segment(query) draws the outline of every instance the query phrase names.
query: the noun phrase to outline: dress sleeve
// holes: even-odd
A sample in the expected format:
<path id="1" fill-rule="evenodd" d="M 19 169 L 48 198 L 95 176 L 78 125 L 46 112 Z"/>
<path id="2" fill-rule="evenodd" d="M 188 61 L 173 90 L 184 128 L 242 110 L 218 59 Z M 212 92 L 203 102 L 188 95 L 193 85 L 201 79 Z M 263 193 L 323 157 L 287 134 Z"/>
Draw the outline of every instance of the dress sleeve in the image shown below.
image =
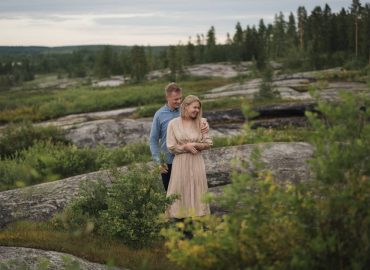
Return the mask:
<path id="1" fill-rule="evenodd" d="M 173 121 L 170 121 L 169 125 L 168 123 L 167 134 L 166 142 L 168 150 L 172 153 L 176 155 L 177 154 L 185 153 L 186 152 L 183 148 L 183 147 L 177 140 L 175 135 Z"/>

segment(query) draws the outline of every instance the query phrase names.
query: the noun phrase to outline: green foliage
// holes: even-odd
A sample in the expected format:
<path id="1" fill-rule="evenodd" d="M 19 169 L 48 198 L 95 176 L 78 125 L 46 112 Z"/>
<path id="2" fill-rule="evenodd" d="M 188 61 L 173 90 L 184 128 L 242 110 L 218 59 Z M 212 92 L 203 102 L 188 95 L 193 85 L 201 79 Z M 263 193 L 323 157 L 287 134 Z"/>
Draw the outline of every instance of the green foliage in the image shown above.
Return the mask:
<path id="1" fill-rule="evenodd" d="M 278 91 L 274 90 L 272 82 L 273 74 L 273 69 L 270 67 L 266 67 L 263 73 L 263 78 L 259 88 L 259 91 L 254 95 L 254 99 L 258 102 L 258 101 L 278 99 L 280 96 Z"/>
<path id="2" fill-rule="evenodd" d="M 320 115 L 307 114 L 315 132 L 311 133 L 310 142 L 315 146 L 315 154 L 311 161 L 312 179 L 307 182 L 293 184 L 287 183 L 277 183 L 269 173 L 261 168 L 257 161 L 252 167 L 248 166 L 249 173 L 233 173 L 232 183 L 224 189 L 223 195 L 212 199 L 230 212 L 222 217 L 211 216 L 201 220 L 186 221 L 173 228 L 164 231 L 170 251 L 169 258 L 186 269 L 366 269 L 370 267 L 369 253 L 370 249 L 370 211 L 368 206 L 370 202 L 370 137 L 369 112 L 370 99 L 366 97 L 356 97 L 342 94 L 340 104 L 331 104 L 319 102 Z M 184 239 L 183 232 L 191 230 L 193 235 L 192 239 Z M 258 152 L 253 160 L 259 161 Z"/>
<path id="3" fill-rule="evenodd" d="M 153 117 L 156 111 L 164 105 L 162 104 L 156 104 L 152 105 L 140 106 L 137 110 L 135 114 L 135 116 L 140 117 Z"/>
<path id="4" fill-rule="evenodd" d="M 110 149 L 106 147 L 102 146 L 95 148 L 78 148 L 73 145 L 67 145 L 59 142 L 55 143 L 48 141 L 38 141 L 28 148 L 17 152 L 12 158 L 5 158 L 0 161 L 0 190 L 4 190 L 19 187 L 32 185 L 48 181 L 52 181 L 75 175 L 81 174 L 106 168 L 120 166 L 135 162 L 146 161 L 150 160 L 150 152 L 146 143 L 140 143 L 118 148 Z"/>
<path id="5" fill-rule="evenodd" d="M 0 231 L 0 246 L 25 247 L 29 247 L 66 253 L 93 262 L 107 265 L 109 269 L 117 267 L 120 269 L 175 270 L 180 269 L 170 262 L 165 256 L 167 252 L 161 240 L 149 247 L 141 249 L 132 249 L 119 240 L 108 239 L 107 237 L 102 237 L 91 233 L 71 234 L 70 232 L 56 228 L 50 221 L 42 222 L 27 221 L 23 220 L 9 225 Z M 1 262 L 9 267 L 11 262 Z M 23 269 L 20 267 L 13 267 L 12 269 Z M 42 260 L 44 266 L 47 260 Z M 71 261 L 68 260 L 64 263 L 69 262 L 73 265 Z M 48 269 L 52 268 L 50 264 Z M 62 269 L 70 269 L 66 267 Z"/>
<path id="6" fill-rule="evenodd" d="M 165 220 L 158 216 L 163 214 L 167 206 L 173 202 L 174 197 L 167 197 L 163 191 L 162 183 L 158 179 L 158 171 L 148 171 L 148 168 L 130 167 L 127 173 L 114 172 L 115 181 L 113 181 L 112 187 L 109 192 L 109 196 L 107 200 L 107 210 L 102 211 L 101 216 L 101 225 L 100 229 L 101 233 L 120 239 L 130 246 L 141 247 L 159 238 L 159 231 L 165 226 Z"/>
<path id="7" fill-rule="evenodd" d="M 306 141 L 310 130 L 303 128 L 286 127 L 286 128 L 280 130 L 263 128 L 251 129 L 248 124 L 244 128 L 243 134 L 225 137 L 217 137 L 213 138 L 213 147 L 220 147 L 240 145 L 247 144 L 252 144 L 274 142 L 289 142 Z"/>
<path id="8" fill-rule="evenodd" d="M 0 152 L 1 158 L 13 156 L 17 151 L 20 151 L 26 149 L 30 147 L 38 141 L 50 141 L 54 143 L 58 142 L 67 143 L 67 139 L 65 139 L 63 131 L 56 127 L 52 126 L 42 127 L 38 127 L 34 126 L 29 122 L 25 122 L 18 124 L 11 124 L 7 126 L 2 130 L 0 140 Z"/>
<path id="9" fill-rule="evenodd" d="M 107 186 L 102 182 L 85 184 L 79 197 L 67 207 L 63 213 L 54 219 L 54 224 L 74 232 L 83 233 L 87 233 L 94 232 L 102 235 L 121 240 L 126 244 L 133 247 L 142 247 L 158 239 L 160 230 L 165 226 L 166 222 L 161 216 L 164 212 L 167 206 L 172 203 L 175 197 L 167 197 L 159 180 L 157 171 L 151 170 L 147 167 L 140 165 L 140 167 L 136 166 L 131 166 L 126 172 L 112 171 L 112 186 Z"/>
<path id="10" fill-rule="evenodd" d="M 75 235 L 87 235 L 94 231 L 96 232 L 98 228 L 100 212 L 107 209 L 108 186 L 100 179 L 97 182 L 93 181 L 85 181 L 81 183 L 79 197 L 64 209 L 63 213 L 55 215 L 51 222 L 54 227 L 60 229 L 65 229 L 71 232 Z"/>
<path id="11" fill-rule="evenodd" d="M 143 83 L 135 85 L 125 85 L 118 87 L 93 89 L 84 86 L 76 88 L 70 88 L 54 91 L 37 90 L 33 91 L 8 91 L 0 92 L 0 123 L 5 123 L 24 120 L 35 121 L 39 121 L 76 113 L 99 111 L 121 108 L 165 103 L 164 92 L 163 87 L 168 83 L 160 82 Z M 220 78 L 204 79 L 198 80 L 184 81 L 178 82 L 184 90 L 184 95 L 193 94 L 199 95 L 210 89 L 230 83 L 233 80 Z"/>
<path id="12" fill-rule="evenodd" d="M 132 47 L 130 56 L 131 66 L 131 76 L 133 81 L 136 82 L 140 82 L 144 80 L 146 75 L 148 72 L 148 65 L 145 53 L 144 47 L 136 45 Z"/>

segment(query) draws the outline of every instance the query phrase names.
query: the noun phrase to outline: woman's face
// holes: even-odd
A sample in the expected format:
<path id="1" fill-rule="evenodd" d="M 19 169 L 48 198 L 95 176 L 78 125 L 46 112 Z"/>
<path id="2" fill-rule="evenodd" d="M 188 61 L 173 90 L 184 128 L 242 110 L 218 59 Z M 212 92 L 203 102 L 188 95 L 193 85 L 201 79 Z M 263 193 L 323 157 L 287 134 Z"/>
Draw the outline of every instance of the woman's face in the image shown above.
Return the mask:
<path id="1" fill-rule="evenodd" d="M 195 101 L 186 106 L 186 114 L 189 118 L 194 119 L 196 119 L 200 111 L 200 103 L 197 101 Z"/>

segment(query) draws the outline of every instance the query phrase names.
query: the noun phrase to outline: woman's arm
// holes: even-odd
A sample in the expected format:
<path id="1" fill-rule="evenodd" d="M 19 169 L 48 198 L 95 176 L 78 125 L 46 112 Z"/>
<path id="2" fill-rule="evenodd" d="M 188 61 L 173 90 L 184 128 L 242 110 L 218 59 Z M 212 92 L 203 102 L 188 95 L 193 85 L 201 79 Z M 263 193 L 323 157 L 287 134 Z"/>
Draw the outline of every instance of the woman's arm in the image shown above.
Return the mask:
<path id="1" fill-rule="evenodd" d="M 174 122 L 170 121 L 167 128 L 167 134 L 166 141 L 167 147 L 170 152 L 174 154 L 179 154 L 187 152 L 185 149 L 184 145 L 180 145 L 176 139 L 175 134 L 173 128 L 173 123 Z"/>

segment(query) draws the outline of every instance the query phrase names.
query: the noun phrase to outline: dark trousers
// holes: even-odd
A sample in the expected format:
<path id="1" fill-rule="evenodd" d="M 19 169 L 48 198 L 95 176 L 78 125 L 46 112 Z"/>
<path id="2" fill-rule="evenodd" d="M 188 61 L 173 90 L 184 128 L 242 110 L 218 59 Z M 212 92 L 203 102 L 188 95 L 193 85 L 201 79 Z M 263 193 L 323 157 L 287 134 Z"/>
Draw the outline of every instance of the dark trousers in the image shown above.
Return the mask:
<path id="1" fill-rule="evenodd" d="M 161 174 L 162 178 L 163 185 L 166 192 L 167 192 L 169 184 L 171 173 L 172 168 L 172 164 L 167 164 L 168 168 L 168 172 L 167 173 L 163 173 Z"/>

